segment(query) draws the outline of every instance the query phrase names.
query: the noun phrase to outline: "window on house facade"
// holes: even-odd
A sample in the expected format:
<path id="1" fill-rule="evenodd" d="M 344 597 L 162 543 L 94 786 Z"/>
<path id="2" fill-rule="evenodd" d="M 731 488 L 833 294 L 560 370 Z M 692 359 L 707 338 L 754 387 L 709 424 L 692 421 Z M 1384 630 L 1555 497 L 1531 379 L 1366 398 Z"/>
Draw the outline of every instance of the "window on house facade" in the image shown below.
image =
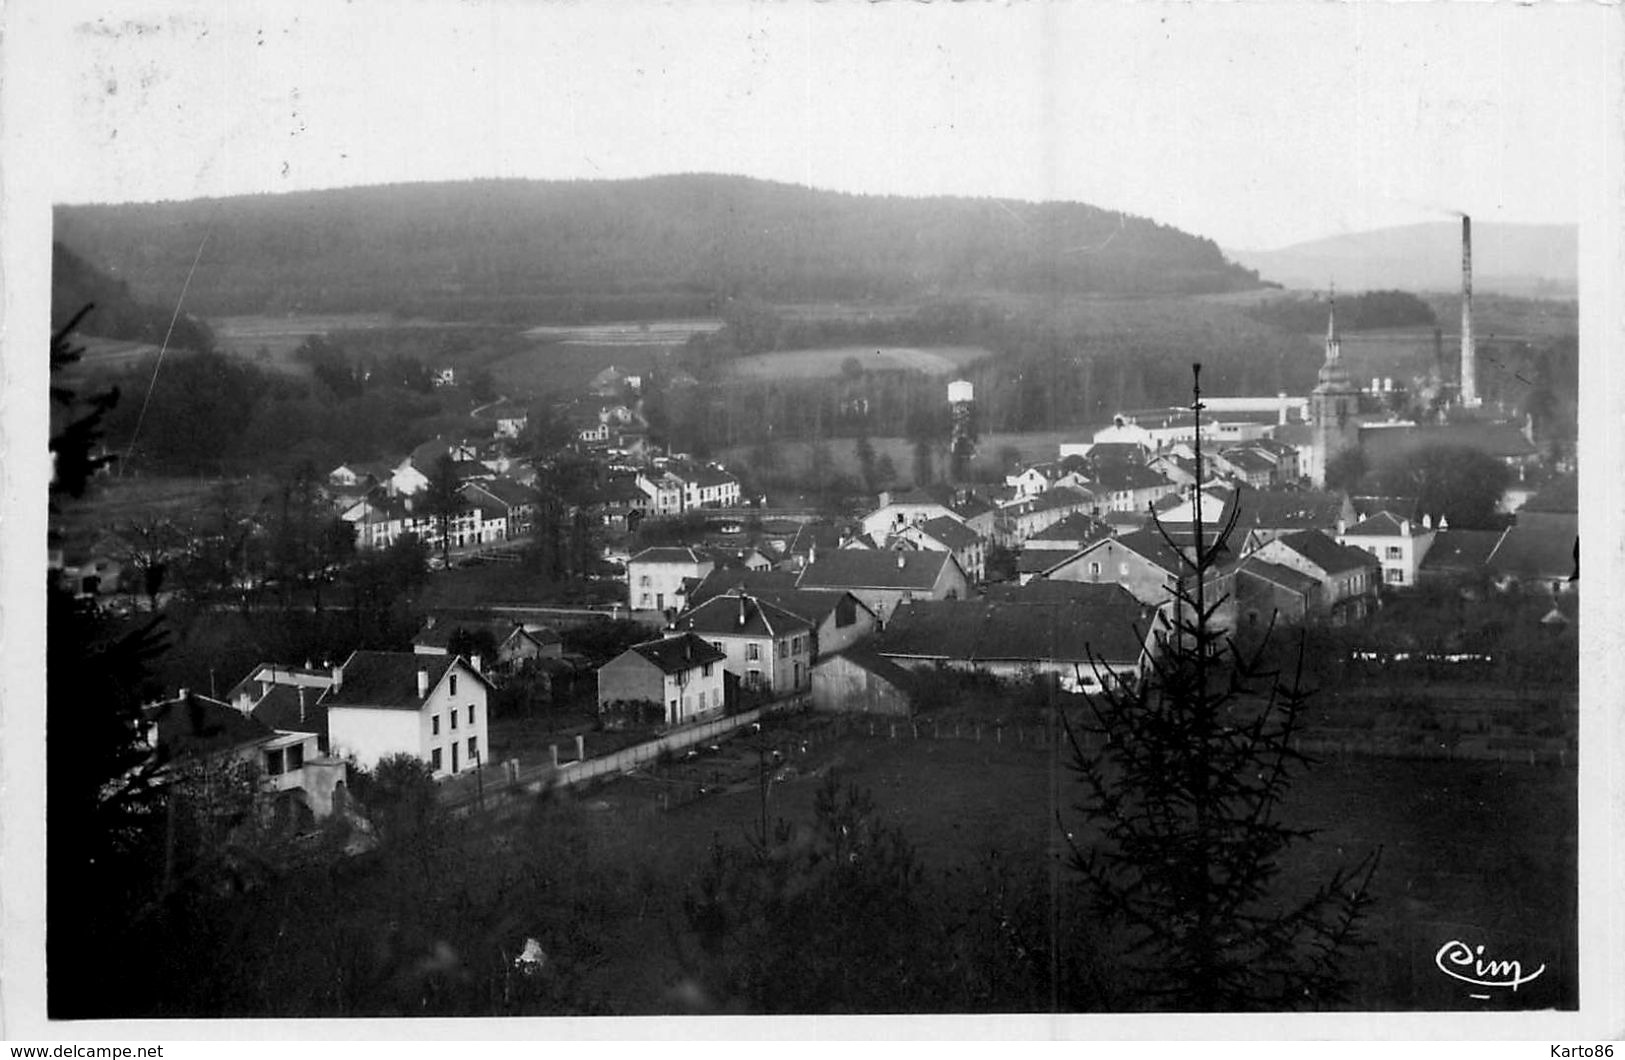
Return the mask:
<path id="1" fill-rule="evenodd" d="M 712 676 L 713 664 L 708 662 L 702 665 L 702 677 L 708 677 Z"/>
<path id="2" fill-rule="evenodd" d="M 720 652 L 725 650 L 722 642 L 718 641 L 711 641 L 711 646 Z"/>
<path id="3" fill-rule="evenodd" d="M 454 731 L 458 728 L 458 710 L 454 707 L 450 712 L 449 728 Z"/>
<path id="4" fill-rule="evenodd" d="M 1098 562 L 1091 562 L 1089 565 L 1089 573 L 1092 575 L 1099 575 L 1102 570 L 1102 565 Z"/>
<path id="5" fill-rule="evenodd" d="M 286 770 L 290 772 L 301 769 L 303 764 L 304 745 L 296 744 L 286 749 Z"/>
<path id="6" fill-rule="evenodd" d="M 788 639 L 782 639 L 778 641 L 778 657 L 781 659 L 787 659 L 790 653 L 790 643 Z"/>
<path id="7" fill-rule="evenodd" d="M 470 736 L 467 741 L 468 757 L 471 762 L 475 762 L 479 761 L 478 736 Z"/>
<path id="8" fill-rule="evenodd" d="M 475 704 L 470 704 L 467 708 L 467 720 L 469 725 L 475 725 Z"/>
<path id="9" fill-rule="evenodd" d="M 451 674 L 449 680 L 449 694 L 453 696 L 457 695 L 457 679 L 456 674 Z M 455 727 L 455 721 L 453 721 L 453 727 Z"/>
<path id="10" fill-rule="evenodd" d="M 433 772 L 439 772 L 442 768 L 442 751 L 439 747 L 431 750 L 430 762 Z"/>
<path id="11" fill-rule="evenodd" d="M 1386 558 L 1396 560 L 1403 558 L 1403 549 L 1399 546 L 1386 546 Z"/>
<path id="12" fill-rule="evenodd" d="M 1404 583 L 1404 570 L 1396 568 L 1388 568 L 1386 571 L 1386 579 L 1389 584 L 1400 584 Z"/>
<path id="13" fill-rule="evenodd" d="M 440 715 L 435 715 L 431 717 L 431 735 L 439 736 L 440 732 Z"/>
<path id="14" fill-rule="evenodd" d="M 750 643 L 747 647 L 747 661 L 759 661 L 761 657 L 760 645 L 756 643 Z"/>

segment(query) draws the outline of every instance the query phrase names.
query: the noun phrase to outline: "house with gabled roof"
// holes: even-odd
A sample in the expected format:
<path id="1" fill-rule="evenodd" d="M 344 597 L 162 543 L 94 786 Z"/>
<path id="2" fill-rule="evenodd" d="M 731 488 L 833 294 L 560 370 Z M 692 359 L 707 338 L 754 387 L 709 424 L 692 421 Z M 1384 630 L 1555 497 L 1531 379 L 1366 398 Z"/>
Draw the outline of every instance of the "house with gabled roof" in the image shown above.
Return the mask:
<path id="1" fill-rule="evenodd" d="M 1436 531 L 1427 517 L 1419 524 L 1383 510 L 1346 528 L 1340 528 L 1336 538 L 1339 543 L 1364 549 L 1380 562 L 1383 583 L 1390 588 L 1410 588 L 1418 584 L 1420 568 L 1435 539 Z"/>
<path id="2" fill-rule="evenodd" d="M 1515 585 L 1547 591 L 1554 596 L 1566 595 L 1575 589 L 1578 563 L 1578 529 L 1566 533 L 1545 523 L 1527 524 L 1521 519 L 1506 531 L 1485 563 L 1501 589 Z"/>
<path id="3" fill-rule="evenodd" d="M 1006 547 L 1018 546 L 1029 538 L 1071 515 L 1090 512 L 1099 508 L 1098 496 L 1087 490 L 1071 486 L 1058 486 L 1039 494 L 1023 498 L 1002 507 L 998 517 L 996 535 L 998 542 Z"/>
<path id="4" fill-rule="evenodd" d="M 665 612 L 672 616 L 687 607 L 687 589 L 700 581 L 716 567 L 715 559 L 704 551 L 684 546 L 658 546 L 644 549 L 630 557 L 627 563 L 629 605 L 635 610 Z"/>
<path id="5" fill-rule="evenodd" d="M 1284 535 L 1267 543 L 1250 554 L 1249 558 L 1291 569 L 1316 579 L 1321 588 L 1316 605 L 1319 617 L 1325 617 L 1335 624 L 1362 618 L 1376 609 L 1381 578 L 1381 562 L 1361 548 L 1340 544 L 1329 535 L 1319 530 L 1306 530 Z"/>
<path id="6" fill-rule="evenodd" d="M 1176 491 L 1176 484 L 1142 464 L 1124 463 L 1107 463 L 1093 467 L 1088 487 L 1100 508 L 1113 511 L 1145 511 L 1158 500 Z"/>
<path id="7" fill-rule="evenodd" d="M 483 674 L 505 674 L 541 659 L 560 659 L 563 654 L 562 639 L 556 630 L 542 626 L 531 628 L 509 618 L 470 619 L 430 614 L 412 641 L 413 653 L 423 655 L 450 655 L 453 642 L 464 636 L 487 633 L 496 647 L 496 654 L 488 659 L 470 655 L 469 663 Z"/>
<path id="8" fill-rule="evenodd" d="M 830 589 L 803 589 L 795 587 L 799 572 L 783 571 L 715 570 L 696 586 L 689 595 L 690 605 L 696 607 L 717 596 L 732 592 L 743 593 L 776 605 L 807 621 L 813 627 L 812 658 L 814 662 L 827 655 L 842 651 L 870 636 L 878 627 L 878 619 L 872 610 L 849 591 Z"/>
<path id="9" fill-rule="evenodd" d="M 459 491 L 471 503 L 500 513 L 503 535 L 499 540 L 513 540 L 527 535 L 532 532 L 538 507 L 542 499 L 538 491 L 509 477 L 499 476 L 481 481 L 469 481 L 462 484 Z"/>
<path id="10" fill-rule="evenodd" d="M 954 489 L 940 485 L 933 487 L 920 487 L 901 493 L 881 492 L 879 506 L 861 518 L 861 531 L 877 542 L 881 542 L 907 526 L 942 517 L 958 519 L 950 506 L 954 499 Z"/>
<path id="11" fill-rule="evenodd" d="M 813 650 L 813 623 L 776 604 L 737 590 L 710 598 L 678 616 L 673 625 L 674 630 L 699 636 L 725 655 L 724 668 L 738 677 L 744 689 L 780 695 L 808 687 Z"/>
<path id="12" fill-rule="evenodd" d="M 888 546 L 898 541 L 905 542 L 915 547 L 952 553 L 971 582 L 979 582 L 985 579 L 985 547 L 982 538 L 957 519 L 939 516 L 921 523 L 908 525 L 896 533 Z"/>
<path id="13" fill-rule="evenodd" d="M 917 601 L 901 606 L 873 646 L 875 653 L 907 669 L 943 667 L 984 672 L 1001 679 L 1027 679 L 1038 675 L 1055 679 L 1063 690 L 1075 692 L 1097 691 L 1103 683 L 1141 676 L 1150 659 L 1147 645 L 1153 636 L 1151 612 L 1138 606 L 1089 608 L 1070 603 L 1012 603 L 984 600 Z"/>
<path id="14" fill-rule="evenodd" d="M 1497 530 L 1455 529 L 1446 527 L 1435 529 L 1433 543 L 1419 566 L 1418 581 L 1424 583 L 1460 579 L 1474 579 L 1490 574 L 1489 560 L 1509 528 Z"/>
<path id="15" fill-rule="evenodd" d="M 873 714 L 908 718 L 913 712 L 918 680 L 912 672 L 865 648 L 851 648 L 814 662 L 812 676 L 812 706 L 814 710 L 831 712 Z"/>
<path id="16" fill-rule="evenodd" d="M 274 711 L 243 711 L 230 703 L 182 690 L 175 698 L 145 708 L 146 740 L 160 764 L 159 783 L 174 779 L 190 765 L 210 769 L 249 769 L 267 798 L 265 809 L 272 812 L 291 805 L 302 806 L 315 821 L 329 816 L 335 808 L 335 793 L 348 784 L 347 763 L 326 753 L 316 732 L 309 726 L 282 728 Z M 282 684 L 272 691 L 295 695 L 302 690 L 314 698 L 314 691 Z"/>
<path id="17" fill-rule="evenodd" d="M 1238 564 L 1235 580 L 1239 619 L 1242 625 L 1248 627 L 1266 626 L 1273 620 L 1296 623 L 1301 622 L 1317 612 L 1321 583 L 1316 577 L 1287 566 L 1249 556 Z"/>
<path id="18" fill-rule="evenodd" d="M 829 554 L 822 553 L 798 575 L 797 589 L 835 589 L 848 591 L 872 611 L 883 626 L 890 614 L 901 603 L 916 599 L 964 599 L 969 593 L 969 580 L 951 553 L 922 550 L 841 550 Z"/>
<path id="19" fill-rule="evenodd" d="M 665 725 L 677 725 L 718 716 L 725 710 L 724 652 L 692 633 L 683 632 L 632 646 L 598 669 L 598 708 L 600 715 L 638 716 Z"/>
<path id="20" fill-rule="evenodd" d="M 460 656 L 377 651 L 354 651 L 339 669 L 334 684 L 325 695 L 330 745 L 334 754 L 351 757 L 363 768 L 374 768 L 383 758 L 407 753 L 426 763 L 436 778 L 454 775 L 483 765 L 489 752 L 487 716 L 488 679 Z"/>
<path id="21" fill-rule="evenodd" d="M 737 506 L 741 498 L 740 484 L 736 476 L 715 465 L 692 465 L 673 461 L 666 468 L 667 474 L 681 484 L 681 511 L 688 511 L 700 508 L 713 508 Z"/>
<path id="22" fill-rule="evenodd" d="M 1146 607 L 1162 607 L 1173 599 L 1178 585 L 1195 586 L 1191 571 L 1182 553 L 1190 555 L 1192 536 L 1172 538 L 1182 546 L 1177 549 L 1162 532 L 1151 528 L 1097 541 L 1041 574 L 1045 579 L 1120 585 Z M 1231 591 L 1235 559 L 1235 551 L 1227 549 L 1206 576 L 1205 589 L 1211 601 Z M 1217 531 L 1206 531 L 1203 536 L 1211 543 L 1217 536 Z"/>

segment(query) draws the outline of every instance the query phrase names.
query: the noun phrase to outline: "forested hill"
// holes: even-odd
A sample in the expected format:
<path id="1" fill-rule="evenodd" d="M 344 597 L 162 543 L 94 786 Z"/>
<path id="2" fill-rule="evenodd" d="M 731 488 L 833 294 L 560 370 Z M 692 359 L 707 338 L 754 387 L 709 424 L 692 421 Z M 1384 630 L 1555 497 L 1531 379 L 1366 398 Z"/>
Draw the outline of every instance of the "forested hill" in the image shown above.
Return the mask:
<path id="1" fill-rule="evenodd" d="M 58 242 L 53 245 L 51 318 L 53 331 L 61 329 L 85 306 L 95 307 L 76 326 L 78 334 L 160 345 L 167 333 L 174 347 L 198 350 L 213 348 L 213 338 L 207 327 L 185 313 L 175 314 L 172 306 L 159 305 L 162 289 L 152 291 L 152 302 L 137 300 L 129 283 L 109 276 Z M 172 302 L 182 285 L 177 281 L 167 296 Z"/>
<path id="2" fill-rule="evenodd" d="M 543 321 L 711 313 L 727 298 L 740 295 L 780 301 L 893 300 L 967 293 L 1168 294 L 1222 292 L 1259 286 L 1255 274 L 1226 260 L 1216 243 L 1155 222 L 1077 203 L 1036 204 L 1002 200 L 857 196 L 738 177 L 691 175 L 620 181 L 549 182 L 506 180 L 384 186 L 156 204 L 58 207 L 57 237 L 153 296 L 177 292 L 200 244 L 208 237 L 186 301 L 194 313 L 399 311 L 422 316 Z"/>

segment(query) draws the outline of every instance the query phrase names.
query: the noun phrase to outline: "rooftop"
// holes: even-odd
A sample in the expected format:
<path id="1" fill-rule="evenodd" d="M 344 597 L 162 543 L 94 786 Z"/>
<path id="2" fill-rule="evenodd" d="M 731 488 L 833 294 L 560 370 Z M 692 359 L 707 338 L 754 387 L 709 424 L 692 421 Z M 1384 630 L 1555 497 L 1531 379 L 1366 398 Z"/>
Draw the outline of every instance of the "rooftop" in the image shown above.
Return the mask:
<path id="1" fill-rule="evenodd" d="M 1004 602 L 988 600 L 914 601 L 900 606 L 875 644 L 875 651 L 894 658 L 946 659 L 989 662 L 1073 662 L 1087 665 L 1095 656 L 1116 664 L 1138 661 L 1147 624 L 1145 612 L 1137 607 L 1086 607 L 1073 602 L 1049 603 Z"/>
<path id="2" fill-rule="evenodd" d="M 428 672 L 428 686 L 431 692 L 459 660 L 455 655 L 422 655 L 404 652 L 355 651 L 342 667 L 342 681 L 338 687 L 328 691 L 323 701 L 330 707 L 358 707 L 415 710 L 421 707 L 426 698 L 418 694 L 418 672 Z"/>
<path id="3" fill-rule="evenodd" d="M 776 604 L 747 594 L 730 593 L 711 597 L 678 617 L 673 625 L 683 631 L 712 636 L 780 637 L 799 631 L 810 630 L 814 624 Z"/>
<path id="4" fill-rule="evenodd" d="M 184 693 L 177 698 L 147 709 L 146 720 L 156 727 L 156 748 L 170 757 L 221 752 L 259 741 L 274 735 L 269 727 L 223 702 L 193 693 Z"/>
<path id="5" fill-rule="evenodd" d="M 667 674 L 680 673 L 704 664 L 725 661 L 726 654 L 692 633 L 684 632 L 672 636 L 635 645 L 628 650 L 636 653 Z"/>
<path id="6" fill-rule="evenodd" d="M 1304 530 L 1285 535 L 1278 540 L 1329 574 L 1334 574 L 1357 569 L 1380 566 L 1379 561 L 1364 549 L 1340 544 L 1320 530 Z"/>
<path id="7" fill-rule="evenodd" d="M 902 551 L 859 549 L 843 549 L 828 553 L 820 552 L 818 558 L 802 571 L 797 582 L 797 588 L 853 588 L 929 590 L 937 583 L 945 566 L 953 562 L 950 553 L 925 550 Z"/>

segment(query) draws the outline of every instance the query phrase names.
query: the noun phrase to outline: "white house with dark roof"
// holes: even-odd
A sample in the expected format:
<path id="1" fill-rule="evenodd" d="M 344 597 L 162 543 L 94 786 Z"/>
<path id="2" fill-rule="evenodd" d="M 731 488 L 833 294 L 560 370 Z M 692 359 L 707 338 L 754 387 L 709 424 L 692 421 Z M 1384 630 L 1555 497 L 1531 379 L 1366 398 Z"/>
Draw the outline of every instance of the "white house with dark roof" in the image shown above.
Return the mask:
<path id="1" fill-rule="evenodd" d="M 799 574 L 797 589 L 838 589 L 848 591 L 872 611 L 882 625 L 899 604 L 916 599 L 964 599 L 969 593 L 969 580 L 951 553 L 925 550 L 885 550 L 844 549 L 828 554 L 822 553 Z"/>
<path id="2" fill-rule="evenodd" d="M 724 668 L 738 676 L 744 688 L 778 694 L 803 690 L 808 686 L 813 652 L 814 624 L 783 607 L 737 590 L 711 598 L 677 617 L 673 629 L 700 637 L 725 655 Z"/>
<path id="3" fill-rule="evenodd" d="M 687 589 L 702 580 L 716 567 L 715 559 L 703 551 L 681 546 L 658 546 L 645 549 L 634 555 L 627 562 L 629 606 L 635 610 L 675 613 L 687 607 Z"/>
<path id="4" fill-rule="evenodd" d="M 356 651 L 335 672 L 333 684 L 322 701 L 326 707 L 330 747 L 335 755 L 352 757 L 361 768 L 373 768 L 383 759 L 404 752 L 426 762 L 437 779 L 482 765 L 490 749 L 487 737 L 487 697 L 491 686 L 485 677 L 460 656 L 440 656 L 398 652 Z"/>
<path id="5" fill-rule="evenodd" d="M 1436 530 L 1427 519 L 1418 524 L 1383 510 L 1345 529 L 1340 528 L 1336 539 L 1340 544 L 1357 547 L 1371 554 L 1381 564 L 1383 584 L 1393 588 L 1410 588 L 1417 584 L 1421 567 L 1435 539 Z"/>
<path id="6" fill-rule="evenodd" d="M 702 638 L 686 632 L 634 645 L 598 669 L 598 710 L 603 716 L 640 705 L 651 708 L 665 725 L 676 725 L 720 715 L 725 708 L 724 676 L 726 655 Z"/>
<path id="7" fill-rule="evenodd" d="M 741 495 L 740 486 L 736 477 L 719 467 L 713 465 L 695 466 L 673 463 L 667 467 L 667 475 L 680 483 L 681 492 L 680 511 L 688 511 L 700 508 L 714 508 L 736 506 L 740 503 Z"/>

